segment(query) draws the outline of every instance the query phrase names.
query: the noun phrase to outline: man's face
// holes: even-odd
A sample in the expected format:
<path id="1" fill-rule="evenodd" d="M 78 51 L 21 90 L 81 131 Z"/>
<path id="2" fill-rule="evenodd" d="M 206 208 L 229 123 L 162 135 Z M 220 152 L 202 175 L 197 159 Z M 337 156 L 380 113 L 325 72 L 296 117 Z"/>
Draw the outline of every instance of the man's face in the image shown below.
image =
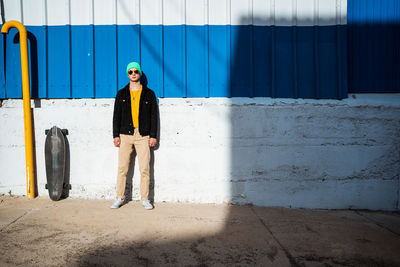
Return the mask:
<path id="1" fill-rule="evenodd" d="M 135 82 L 139 81 L 140 79 L 140 74 L 139 70 L 135 68 L 131 68 L 128 72 L 128 74 L 130 81 Z"/>

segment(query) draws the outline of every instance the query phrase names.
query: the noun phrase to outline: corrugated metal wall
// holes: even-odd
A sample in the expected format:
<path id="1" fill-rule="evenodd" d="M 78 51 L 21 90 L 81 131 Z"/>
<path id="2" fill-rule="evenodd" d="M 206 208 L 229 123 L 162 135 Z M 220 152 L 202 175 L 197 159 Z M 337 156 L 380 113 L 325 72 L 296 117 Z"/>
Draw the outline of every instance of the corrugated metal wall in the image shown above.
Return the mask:
<path id="1" fill-rule="evenodd" d="M 159 97 L 259 97 L 343 98 L 347 96 L 347 48 L 346 22 L 347 0 L 141 0 L 22 0 L 18 1 L 5 1 L 5 20 L 16 19 L 24 23 L 29 31 L 32 95 L 41 98 L 93 98 L 114 97 L 117 90 L 128 82 L 124 67 L 131 61 L 140 61 L 149 85 Z M 19 58 L 19 48 L 16 31 L 12 30 L 7 36 L 1 36 L 0 45 L 2 60 L 0 66 L 0 98 L 18 98 L 22 97 Z"/>
<path id="2" fill-rule="evenodd" d="M 348 46 L 349 64 L 349 92 L 400 92 L 400 0 L 348 0 L 348 20 L 349 42 Z"/>

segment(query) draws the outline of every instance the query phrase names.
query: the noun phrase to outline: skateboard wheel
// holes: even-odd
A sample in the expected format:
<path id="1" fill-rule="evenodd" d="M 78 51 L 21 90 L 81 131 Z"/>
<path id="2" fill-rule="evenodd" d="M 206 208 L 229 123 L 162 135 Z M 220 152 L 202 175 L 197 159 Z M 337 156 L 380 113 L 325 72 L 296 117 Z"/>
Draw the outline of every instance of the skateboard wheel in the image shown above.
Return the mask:
<path id="1" fill-rule="evenodd" d="M 71 191 L 71 185 L 69 184 L 64 184 L 63 187 L 65 189 L 70 189 Z"/>
<path id="2" fill-rule="evenodd" d="M 48 185 L 46 183 L 45 185 L 45 189 L 48 189 Z"/>
<path id="3" fill-rule="evenodd" d="M 68 129 L 63 129 L 61 130 L 64 135 L 68 135 Z"/>
<path id="4" fill-rule="evenodd" d="M 45 130 L 45 135 L 47 135 L 50 130 L 48 129 Z"/>

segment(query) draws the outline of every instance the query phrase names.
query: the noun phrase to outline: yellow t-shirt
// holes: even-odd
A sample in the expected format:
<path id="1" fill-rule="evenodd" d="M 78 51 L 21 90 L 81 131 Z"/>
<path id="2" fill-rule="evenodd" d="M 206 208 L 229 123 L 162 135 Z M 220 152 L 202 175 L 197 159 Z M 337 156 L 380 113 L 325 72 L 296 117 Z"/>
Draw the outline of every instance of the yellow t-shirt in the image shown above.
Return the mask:
<path id="1" fill-rule="evenodd" d="M 139 126 L 139 106 L 142 89 L 142 86 L 140 89 L 136 91 L 130 90 L 131 104 L 131 110 L 133 125 L 136 128 L 140 127 Z"/>

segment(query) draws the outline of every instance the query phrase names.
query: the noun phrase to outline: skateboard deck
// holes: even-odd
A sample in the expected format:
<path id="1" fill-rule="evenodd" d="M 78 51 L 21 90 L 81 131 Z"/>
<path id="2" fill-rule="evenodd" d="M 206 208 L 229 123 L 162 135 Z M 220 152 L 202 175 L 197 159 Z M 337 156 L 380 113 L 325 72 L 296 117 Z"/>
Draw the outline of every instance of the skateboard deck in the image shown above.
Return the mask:
<path id="1" fill-rule="evenodd" d="M 45 150 L 45 154 L 46 176 L 47 180 L 46 189 L 48 189 L 49 195 L 52 200 L 55 201 L 59 200 L 63 192 L 64 184 L 65 167 L 66 159 L 66 146 L 64 134 L 60 128 L 53 126 L 50 130 L 46 131 Z"/>

